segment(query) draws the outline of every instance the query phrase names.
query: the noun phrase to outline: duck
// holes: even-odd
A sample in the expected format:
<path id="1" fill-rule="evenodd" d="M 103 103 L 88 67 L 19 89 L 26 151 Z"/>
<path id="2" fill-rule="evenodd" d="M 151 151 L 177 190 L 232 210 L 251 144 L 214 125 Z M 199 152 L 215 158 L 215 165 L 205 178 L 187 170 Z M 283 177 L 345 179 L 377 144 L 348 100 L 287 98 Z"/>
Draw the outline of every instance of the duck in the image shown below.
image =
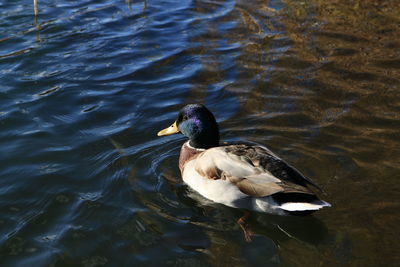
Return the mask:
<path id="1" fill-rule="evenodd" d="M 252 233 L 248 226 L 247 221 L 252 212 L 257 212 L 281 215 L 307 215 L 326 207 L 331 207 L 331 204 L 319 198 L 315 192 L 323 190 L 315 183 L 263 145 L 244 142 L 238 143 L 220 143 L 219 127 L 212 112 L 203 104 L 187 104 L 180 110 L 175 121 L 168 127 L 158 132 L 157 136 L 165 136 L 180 133 L 187 137 L 188 141 L 184 142 L 180 150 L 179 167 L 183 181 L 191 188 L 207 199 L 230 207 L 245 210 L 245 214 L 237 221 L 244 233 L 246 241 L 251 241 Z"/>

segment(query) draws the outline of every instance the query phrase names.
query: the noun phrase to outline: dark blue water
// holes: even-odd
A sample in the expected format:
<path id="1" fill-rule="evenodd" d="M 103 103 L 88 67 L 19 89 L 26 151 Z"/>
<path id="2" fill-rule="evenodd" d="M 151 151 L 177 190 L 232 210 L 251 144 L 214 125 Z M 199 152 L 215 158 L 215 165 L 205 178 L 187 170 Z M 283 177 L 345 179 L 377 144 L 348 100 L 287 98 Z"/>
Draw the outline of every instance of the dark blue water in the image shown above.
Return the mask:
<path id="1" fill-rule="evenodd" d="M 400 113 L 400 34 L 399 5 L 394 1 L 177 1 L 38 1 L 38 17 L 34 16 L 33 1 L 0 1 L 0 252 L 0 266 L 129 266 L 143 264 L 158 266 L 394 266 L 400 261 L 397 237 L 399 233 Z M 217 115 L 223 140 L 245 140 L 265 144 L 323 187 L 327 194 L 323 197 L 334 206 L 304 218 L 256 214 L 249 224 L 255 234 L 253 243 L 246 243 L 236 220 L 242 215 L 241 211 L 203 201 L 182 182 L 177 165 L 182 136 L 159 138 L 155 133 L 171 124 L 182 105 L 195 102 L 205 103 Z"/>

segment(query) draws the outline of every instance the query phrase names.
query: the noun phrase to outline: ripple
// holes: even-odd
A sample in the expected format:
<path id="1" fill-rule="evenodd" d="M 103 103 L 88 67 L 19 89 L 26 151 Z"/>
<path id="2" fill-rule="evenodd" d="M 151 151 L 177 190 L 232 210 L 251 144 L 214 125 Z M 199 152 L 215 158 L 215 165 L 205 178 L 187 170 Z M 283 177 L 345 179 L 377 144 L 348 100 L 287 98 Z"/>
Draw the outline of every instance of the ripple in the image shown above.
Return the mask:
<path id="1" fill-rule="evenodd" d="M 374 65 L 378 67 L 384 68 L 388 68 L 399 69 L 400 67 L 400 60 L 392 59 L 394 60 L 379 60 L 375 61 Z"/>

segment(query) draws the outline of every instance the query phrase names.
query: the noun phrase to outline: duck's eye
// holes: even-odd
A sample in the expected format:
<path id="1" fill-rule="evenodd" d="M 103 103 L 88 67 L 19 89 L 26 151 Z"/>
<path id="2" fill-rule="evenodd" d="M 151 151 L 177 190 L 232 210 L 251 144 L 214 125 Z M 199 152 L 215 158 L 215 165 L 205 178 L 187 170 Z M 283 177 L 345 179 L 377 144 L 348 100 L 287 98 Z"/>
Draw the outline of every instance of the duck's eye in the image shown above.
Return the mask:
<path id="1" fill-rule="evenodd" d="M 188 119 L 187 115 L 184 115 L 182 119 L 184 121 Z"/>

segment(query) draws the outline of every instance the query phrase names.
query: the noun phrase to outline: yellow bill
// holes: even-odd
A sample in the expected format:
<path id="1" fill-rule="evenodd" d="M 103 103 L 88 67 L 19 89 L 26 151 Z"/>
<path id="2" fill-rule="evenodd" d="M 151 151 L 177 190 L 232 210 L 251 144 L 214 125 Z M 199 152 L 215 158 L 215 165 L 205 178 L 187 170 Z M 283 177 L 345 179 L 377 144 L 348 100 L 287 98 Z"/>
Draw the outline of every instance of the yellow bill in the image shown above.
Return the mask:
<path id="1" fill-rule="evenodd" d="M 178 133 L 180 132 L 177 126 L 176 121 L 172 124 L 172 125 L 167 128 L 162 130 L 157 133 L 158 136 L 172 135 L 173 134 Z"/>

